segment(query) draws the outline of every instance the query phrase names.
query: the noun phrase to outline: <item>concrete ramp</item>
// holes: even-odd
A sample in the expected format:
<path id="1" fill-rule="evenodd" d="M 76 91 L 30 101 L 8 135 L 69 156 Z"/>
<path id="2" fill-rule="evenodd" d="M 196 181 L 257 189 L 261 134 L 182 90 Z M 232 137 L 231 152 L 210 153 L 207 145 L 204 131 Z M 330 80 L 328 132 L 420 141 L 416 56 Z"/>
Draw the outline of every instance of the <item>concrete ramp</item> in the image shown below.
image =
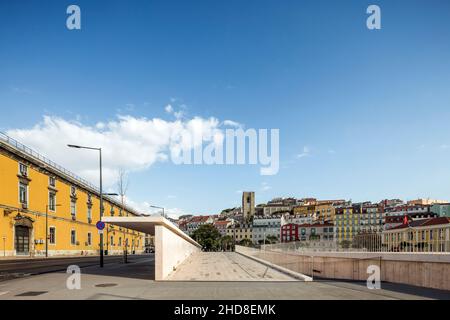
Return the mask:
<path id="1" fill-rule="evenodd" d="M 196 252 L 183 262 L 167 279 L 174 281 L 297 281 L 297 279 L 255 261 L 237 253 L 231 252 Z"/>
<path id="2" fill-rule="evenodd" d="M 194 253 L 201 251 L 201 246 L 168 220 L 162 217 L 103 217 L 102 221 L 106 223 L 148 234 L 155 236 L 155 280 L 164 280 L 181 264 Z"/>

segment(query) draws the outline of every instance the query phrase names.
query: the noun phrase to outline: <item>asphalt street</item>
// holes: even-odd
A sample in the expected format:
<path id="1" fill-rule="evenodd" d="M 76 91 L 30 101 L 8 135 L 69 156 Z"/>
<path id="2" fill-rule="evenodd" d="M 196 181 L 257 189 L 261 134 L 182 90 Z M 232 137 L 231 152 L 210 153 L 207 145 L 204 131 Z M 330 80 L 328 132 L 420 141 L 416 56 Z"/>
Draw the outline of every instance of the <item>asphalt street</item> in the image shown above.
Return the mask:
<path id="1" fill-rule="evenodd" d="M 0 260 L 0 282 L 16 278 L 33 275 L 62 271 L 66 271 L 70 265 L 76 265 L 82 268 L 99 265 L 99 256 L 87 256 L 85 257 L 74 257 L 42 258 L 24 259 L 24 258 L 13 260 Z M 125 260 L 123 256 L 104 256 L 104 264 L 121 263 Z M 128 255 L 128 261 L 132 262 L 143 257 L 142 256 L 132 255 Z"/>

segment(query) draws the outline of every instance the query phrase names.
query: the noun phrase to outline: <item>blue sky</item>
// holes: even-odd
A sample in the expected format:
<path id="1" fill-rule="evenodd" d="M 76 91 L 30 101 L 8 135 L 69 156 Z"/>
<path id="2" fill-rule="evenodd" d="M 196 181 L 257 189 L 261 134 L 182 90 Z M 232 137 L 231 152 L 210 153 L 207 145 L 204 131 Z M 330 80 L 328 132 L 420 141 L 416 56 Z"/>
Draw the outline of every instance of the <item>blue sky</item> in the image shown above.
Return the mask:
<path id="1" fill-rule="evenodd" d="M 185 121 L 197 117 L 236 121 L 248 128 L 280 128 L 280 172 L 274 176 L 260 176 L 258 166 L 176 166 L 168 161 L 157 161 L 130 174 L 129 196 L 136 204 L 146 202 L 191 213 L 215 213 L 224 208 L 240 205 L 240 190 L 255 190 L 258 203 L 276 196 L 335 198 L 378 201 L 390 197 L 412 198 L 423 197 L 450 199 L 450 58 L 450 3 L 444 0 L 380 1 L 232 1 L 0 1 L 0 130 L 7 133 L 17 129 L 28 130 L 43 122 L 45 116 L 89 127 L 118 120 L 117 115 L 174 121 L 174 115 L 164 111 L 168 104 L 184 112 Z M 75 3 L 81 7 L 82 31 L 68 31 L 65 25 L 66 7 Z M 380 5 L 382 14 L 382 30 L 371 31 L 366 28 L 366 8 L 371 4 Z M 44 150 L 49 156 L 63 162 L 70 151 L 55 145 Z M 93 163 L 80 152 L 81 161 L 90 171 Z M 53 145 L 49 138 L 44 144 Z"/>

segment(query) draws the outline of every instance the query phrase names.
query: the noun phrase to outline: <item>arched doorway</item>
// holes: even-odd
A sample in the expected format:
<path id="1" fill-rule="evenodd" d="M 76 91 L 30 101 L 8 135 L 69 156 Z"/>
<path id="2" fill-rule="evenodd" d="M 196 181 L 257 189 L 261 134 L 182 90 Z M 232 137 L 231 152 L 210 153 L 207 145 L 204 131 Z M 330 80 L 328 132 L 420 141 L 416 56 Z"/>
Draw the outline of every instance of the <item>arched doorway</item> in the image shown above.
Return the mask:
<path id="1" fill-rule="evenodd" d="M 16 226 L 15 229 L 15 246 L 16 254 L 19 255 L 28 255 L 29 253 L 30 241 L 30 230 L 28 227 L 22 226 Z"/>
<path id="2" fill-rule="evenodd" d="M 33 225 L 32 226 L 33 221 L 27 217 L 19 217 L 14 220 L 16 220 L 14 230 L 15 249 L 16 255 L 30 255 L 30 247 L 31 233 Z"/>

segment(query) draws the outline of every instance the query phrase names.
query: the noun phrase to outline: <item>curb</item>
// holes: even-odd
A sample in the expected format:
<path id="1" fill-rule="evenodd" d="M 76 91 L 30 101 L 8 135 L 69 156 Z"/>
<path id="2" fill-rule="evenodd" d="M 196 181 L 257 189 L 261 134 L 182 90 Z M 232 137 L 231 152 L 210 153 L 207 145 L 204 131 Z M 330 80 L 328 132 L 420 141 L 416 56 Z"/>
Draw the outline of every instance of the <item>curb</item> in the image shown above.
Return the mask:
<path id="1" fill-rule="evenodd" d="M 299 280 L 307 282 L 311 282 L 314 280 L 310 277 L 305 275 L 288 269 L 272 263 L 252 256 L 240 252 L 234 251 L 237 253 L 243 256 L 253 260 L 257 262 L 272 268 L 280 272 Z"/>

